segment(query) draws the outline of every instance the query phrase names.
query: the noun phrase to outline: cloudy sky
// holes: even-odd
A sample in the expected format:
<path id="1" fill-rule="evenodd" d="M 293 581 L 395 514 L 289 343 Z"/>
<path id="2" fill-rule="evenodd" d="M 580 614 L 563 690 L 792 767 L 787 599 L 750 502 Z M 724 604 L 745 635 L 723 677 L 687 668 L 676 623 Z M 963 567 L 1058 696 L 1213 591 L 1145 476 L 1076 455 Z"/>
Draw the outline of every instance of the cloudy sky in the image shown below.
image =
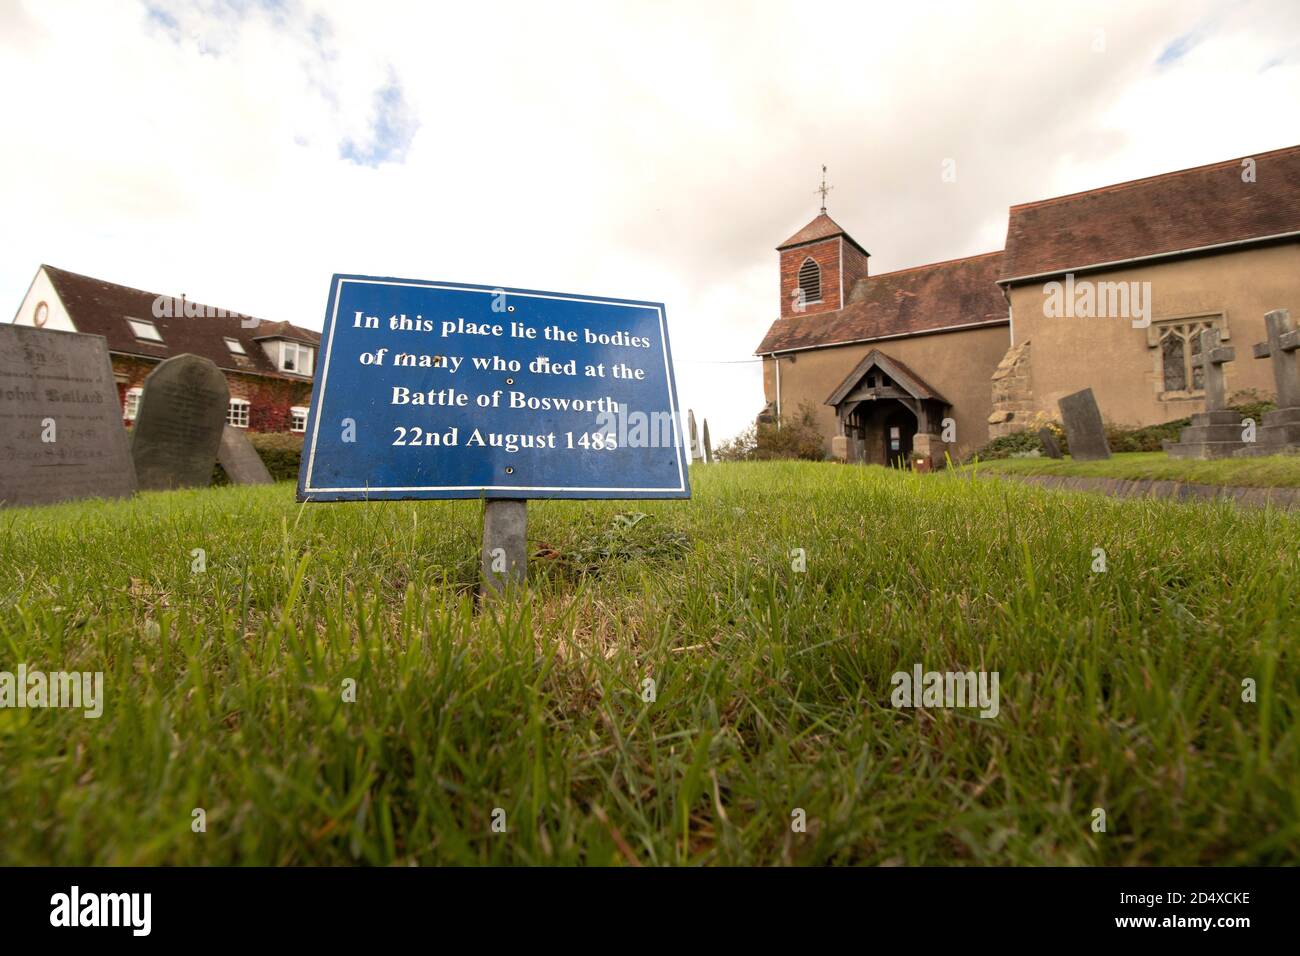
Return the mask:
<path id="1" fill-rule="evenodd" d="M 817 213 L 820 164 L 830 166 L 832 216 L 871 252 L 873 273 L 1002 248 L 1008 205 L 1300 143 L 1300 5 L 1295 0 L 927 3 L 456 3 L 108 0 L 0 0 L 0 222 L 0 295 L 16 309 L 39 263 L 320 329 L 331 273 L 349 271 L 666 301 L 682 403 L 710 419 L 715 440 L 741 429 L 764 404 L 755 348 L 778 310 L 776 245 Z M 948 159 L 955 161 L 956 182 L 940 177 Z"/>

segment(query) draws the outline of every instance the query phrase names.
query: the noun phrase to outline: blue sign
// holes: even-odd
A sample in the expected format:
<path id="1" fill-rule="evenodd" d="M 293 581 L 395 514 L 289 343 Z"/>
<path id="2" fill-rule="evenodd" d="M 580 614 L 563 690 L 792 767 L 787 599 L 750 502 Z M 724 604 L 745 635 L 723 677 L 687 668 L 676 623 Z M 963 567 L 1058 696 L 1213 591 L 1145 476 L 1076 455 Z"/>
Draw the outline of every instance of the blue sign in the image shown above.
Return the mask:
<path id="1" fill-rule="evenodd" d="M 335 274 L 332 282 L 299 477 L 298 500 L 451 498 L 687 498 L 690 490 L 663 304 L 657 303 L 426 281 Z"/>

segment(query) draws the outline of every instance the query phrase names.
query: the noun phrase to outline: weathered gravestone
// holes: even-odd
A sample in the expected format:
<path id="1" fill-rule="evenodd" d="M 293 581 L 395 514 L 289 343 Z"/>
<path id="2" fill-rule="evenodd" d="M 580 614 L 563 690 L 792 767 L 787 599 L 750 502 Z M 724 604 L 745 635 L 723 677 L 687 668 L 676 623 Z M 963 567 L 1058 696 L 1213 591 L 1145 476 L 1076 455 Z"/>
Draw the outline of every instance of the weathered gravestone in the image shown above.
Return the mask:
<path id="1" fill-rule="evenodd" d="M 696 421 L 693 410 L 688 410 L 688 421 L 690 448 L 690 454 L 692 463 L 700 462 L 702 458 L 701 446 L 696 425 Z"/>
<path id="2" fill-rule="evenodd" d="M 710 464 L 715 461 L 714 456 L 707 419 L 703 420 L 703 444 L 704 448 L 705 462 Z"/>
<path id="3" fill-rule="evenodd" d="M 1235 358 L 1235 350 L 1221 344 L 1221 332 L 1217 329 L 1207 329 L 1200 333 L 1201 352 L 1193 360 L 1193 364 L 1203 370 L 1206 411 L 1192 416 L 1190 426 L 1181 430 L 1178 442 L 1163 441 L 1164 451 L 1173 458 L 1208 459 L 1228 457 L 1245 446 L 1242 436 L 1242 415 L 1227 408 L 1225 376 L 1223 366 Z"/>
<path id="4" fill-rule="evenodd" d="M 272 484 L 274 480 L 254 447 L 242 430 L 226 424 L 223 428 L 218 456 L 218 461 L 232 484 L 244 485 Z"/>
<path id="5" fill-rule="evenodd" d="M 137 487 L 106 341 L 100 336 L 0 324 L 0 507 L 43 504 L 89 497 L 130 497 Z"/>
<path id="6" fill-rule="evenodd" d="M 1042 428 L 1037 433 L 1045 455 L 1050 458 L 1055 459 L 1060 459 L 1064 457 L 1060 445 L 1052 431 L 1047 428 Z"/>
<path id="7" fill-rule="evenodd" d="M 1287 310 L 1276 310 L 1266 314 L 1267 341 L 1254 345 L 1253 354 L 1256 359 L 1270 358 L 1276 387 L 1276 410 L 1264 414 L 1254 442 L 1236 452 L 1237 457 L 1300 452 L 1300 335 Z"/>
<path id="8" fill-rule="evenodd" d="M 140 489 L 165 490 L 188 487 L 205 487 L 209 485 L 221 442 L 229 401 L 229 393 L 225 378 L 215 364 L 208 359 L 187 353 L 162 361 L 146 378 L 131 441 L 131 450 Z"/>
<path id="9" fill-rule="evenodd" d="M 1093 460 L 1108 459 L 1110 455 L 1102 419 L 1091 388 L 1086 388 L 1080 391 L 1064 397 L 1058 403 L 1070 450 L 1071 457 L 1075 460 Z"/>

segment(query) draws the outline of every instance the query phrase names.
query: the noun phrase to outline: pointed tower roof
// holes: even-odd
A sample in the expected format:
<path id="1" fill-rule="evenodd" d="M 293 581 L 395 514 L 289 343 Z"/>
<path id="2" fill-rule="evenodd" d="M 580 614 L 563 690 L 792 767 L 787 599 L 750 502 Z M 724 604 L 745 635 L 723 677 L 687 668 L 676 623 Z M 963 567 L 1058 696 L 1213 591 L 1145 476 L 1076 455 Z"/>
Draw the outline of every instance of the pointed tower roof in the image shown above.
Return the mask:
<path id="1" fill-rule="evenodd" d="M 816 217 L 802 228 L 778 246 L 776 250 L 782 250 L 793 247 L 840 236 L 865 255 L 870 255 L 867 251 L 832 219 L 823 211 Z"/>

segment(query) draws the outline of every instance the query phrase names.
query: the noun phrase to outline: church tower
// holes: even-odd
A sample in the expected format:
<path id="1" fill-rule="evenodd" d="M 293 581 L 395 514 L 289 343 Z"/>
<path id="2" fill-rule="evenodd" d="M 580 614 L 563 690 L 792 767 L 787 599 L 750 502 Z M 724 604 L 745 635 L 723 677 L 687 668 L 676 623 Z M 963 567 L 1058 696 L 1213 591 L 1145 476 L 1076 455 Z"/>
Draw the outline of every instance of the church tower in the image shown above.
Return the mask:
<path id="1" fill-rule="evenodd" d="M 825 201 L 830 188 L 825 181 L 825 166 L 823 166 L 822 205 L 818 216 L 776 248 L 780 256 L 780 287 L 781 297 L 780 316 L 784 318 L 837 311 L 845 305 L 855 283 L 868 275 L 868 252 L 828 216 Z"/>

